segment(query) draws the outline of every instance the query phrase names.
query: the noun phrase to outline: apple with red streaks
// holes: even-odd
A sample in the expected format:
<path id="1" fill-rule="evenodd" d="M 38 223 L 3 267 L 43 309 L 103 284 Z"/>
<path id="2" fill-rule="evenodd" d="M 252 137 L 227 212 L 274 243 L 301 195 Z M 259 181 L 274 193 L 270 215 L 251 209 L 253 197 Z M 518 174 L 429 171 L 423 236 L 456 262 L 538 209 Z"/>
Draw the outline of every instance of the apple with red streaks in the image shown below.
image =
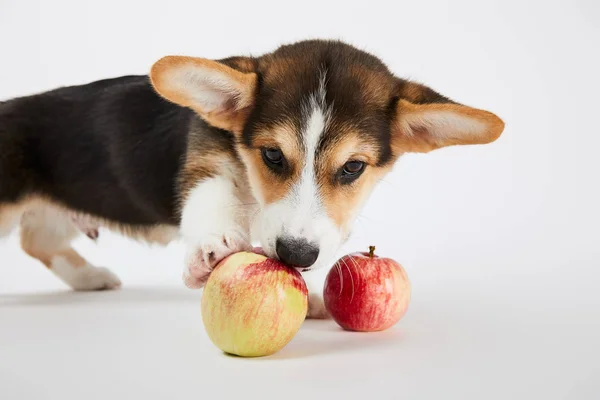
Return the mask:
<path id="1" fill-rule="evenodd" d="M 279 261 L 258 253 L 261 249 L 254 249 L 254 252 L 242 252 L 231 255 L 218 264 L 209 277 L 203 292 L 201 308 L 204 325 L 210 339 L 219 348 L 227 353 L 247 357 L 265 356 L 275 353 L 285 346 L 295 335 L 306 317 L 308 305 L 308 293 L 306 285 L 300 274 L 295 269 L 287 267 Z"/>
<path id="2" fill-rule="evenodd" d="M 326 308 L 336 322 L 344 329 L 354 331 L 379 331 L 387 329 L 395 324 L 404 316 L 410 300 L 411 290 L 407 274 L 401 265 L 392 259 L 379 257 L 374 254 L 375 247 L 371 246 L 368 253 L 354 253 L 342 257 L 328 273 L 324 288 L 324 302 Z"/>

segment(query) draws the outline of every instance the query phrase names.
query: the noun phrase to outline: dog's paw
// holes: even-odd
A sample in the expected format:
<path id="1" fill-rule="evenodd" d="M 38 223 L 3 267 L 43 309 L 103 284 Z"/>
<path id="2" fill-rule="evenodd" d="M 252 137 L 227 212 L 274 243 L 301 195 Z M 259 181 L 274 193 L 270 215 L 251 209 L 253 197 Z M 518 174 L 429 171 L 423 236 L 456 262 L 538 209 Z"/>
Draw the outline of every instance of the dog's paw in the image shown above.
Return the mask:
<path id="1" fill-rule="evenodd" d="M 221 235 L 199 246 L 190 249 L 186 258 L 183 276 L 184 283 L 188 288 L 195 289 L 202 288 L 205 284 L 211 272 L 218 263 L 230 255 L 241 251 L 250 250 L 251 246 L 248 241 L 239 234 L 235 233 L 230 233 Z"/>
<path id="2" fill-rule="evenodd" d="M 329 319 L 330 315 L 325 307 L 323 297 L 320 295 L 312 293 L 313 294 L 309 294 L 308 303 L 308 307 L 307 318 L 314 319 Z"/>
<path id="3" fill-rule="evenodd" d="M 230 255 L 237 252 L 252 249 L 249 243 L 248 220 L 248 213 L 242 201 L 236 195 L 236 186 L 232 180 L 222 176 L 216 176 L 200 182 L 191 190 L 186 199 L 183 207 L 180 227 L 181 235 L 188 248 L 183 276 L 184 282 L 189 288 L 201 288 L 206 282 L 213 269 L 221 260 Z"/>
<path id="4" fill-rule="evenodd" d="M 111 290 L 119 288 L 121 285 L 120 279 L 108 269 L 103 267 L 96 267 L 89 265 L 83 267 L 79 267 L 74 270 L 73 275 L 68 283 L 74 290 L 79 291 Z"/>

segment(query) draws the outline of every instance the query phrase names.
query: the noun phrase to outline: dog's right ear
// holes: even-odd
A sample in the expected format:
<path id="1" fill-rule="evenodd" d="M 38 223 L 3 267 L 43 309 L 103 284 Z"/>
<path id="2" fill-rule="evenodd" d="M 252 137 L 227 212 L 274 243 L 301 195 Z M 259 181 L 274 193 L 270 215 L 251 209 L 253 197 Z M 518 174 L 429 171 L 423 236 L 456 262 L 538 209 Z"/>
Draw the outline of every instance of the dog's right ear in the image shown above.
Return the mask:
<path id="1" fill-rule="evenodd" d="M 172 102 L 192 109 L 210 124 L 218 128 L 240 134 L 253 105 L 257 80 L 256 74 L 252 72 L 242 72 L 221 62 L 206 59 L 181 56 L 167 56 L 156 62 L 152 67 L 150 77 L 153 86 L 160 95 Z"/>

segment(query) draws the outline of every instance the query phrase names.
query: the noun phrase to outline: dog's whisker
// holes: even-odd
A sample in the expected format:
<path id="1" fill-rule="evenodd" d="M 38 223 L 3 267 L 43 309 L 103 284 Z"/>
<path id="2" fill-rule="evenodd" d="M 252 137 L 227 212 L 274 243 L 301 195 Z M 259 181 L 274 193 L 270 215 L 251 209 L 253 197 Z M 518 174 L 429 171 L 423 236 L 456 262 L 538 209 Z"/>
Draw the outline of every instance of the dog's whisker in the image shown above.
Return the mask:
<path id="1" fill-rule="evenodd" d="M 343 289 L 343 275 L 340 264 L 340 263 L 339 259 L 335 264 L 334 267 L 335 267 L 339 277 L 340 281 L 340 290 L 338 296 L 338 297 L 342 295 L 341 294 Z"/>
<path id="2" fill-rule="evenodd" d="M 362 281 L 362 272 L 359 267 L 358 264 L 354 258 L 350 257 L 351 262 L 352 261 L 354 268 L 357 272 L 358 275 L 361 279 Z"/>
<path id="3" fill-rule="evenodd" d="M 350 302 L 351 303 L 353 299 L 355 291 L 354 280 L 352 274 L 352 272 L 346 262 L 345 259 L 342 259 L 343 263 L 346 267 L 348 271 L 351 280 L 352 286 L 352 292 Z"/>
<path id="4" fill-rule="evenodd" d="M 227 205 L 230 207 L 249 207 L 258 205 L 260 203 L 254 202 L 252 203 L 247 203 L 233 204 Z"/>
<path id="5" fill-rule="evenodd" d="M 384 183 L 393 187 L 396 187 L 396 185 L 391 182 L 390 182 L 385 179 L 381 179 L 378 181 Z"/>

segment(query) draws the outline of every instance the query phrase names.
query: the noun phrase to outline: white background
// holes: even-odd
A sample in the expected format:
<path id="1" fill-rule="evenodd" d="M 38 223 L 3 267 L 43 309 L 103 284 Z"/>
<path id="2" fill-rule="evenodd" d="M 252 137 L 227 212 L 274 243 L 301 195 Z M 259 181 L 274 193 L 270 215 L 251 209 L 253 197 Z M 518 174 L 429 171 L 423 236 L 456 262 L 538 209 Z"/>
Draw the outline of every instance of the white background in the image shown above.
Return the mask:
<path id="1" fill-rule="evenodd" d="M 593 0 L 565 1 L 365 1 L 223 1 L 101 2 L 0 0 L 0 99 L 29 94 L 52 88 L 131 73 L 145 74 L 155 60 L 170 53 L 216 58 L 241 54 L 260 54 L 284 43 L 307 38 L 341 38 L 379 56 L 400 76 L 420 81 L 460 102 L 493 111 L 507 122 L 500 141 L 488 146 L 446 149 L 426 155 L 405 157 L 374 193 L 343 253 L 376 244 L 379 254 L 397 259 L 406 267 L 413 286 L 413 299 L 407 316 L 392 330 L 378 334 L 342 333 L 332 321 L 308 322 L 285 349 L 272 358 L 248 360 L 225 357 L 210 344 L 202 328 L 199 307 L 200 292 L 184 290 L 180 281 L 183 248 L 177 242 L 166 248 L 149 248 L 103 232 L 98 246 L 82 239 L 76 246 L 96 264 L 110 266 L 123 279 L 124 289 L 113 293 L 73 294 L 37 262 L 20 252 L 15 236 L 0 244 L 0 399 L 190 398 L 248 396 L 252 398 L 561 399 L 600 399 L 600 338 L 599 147 L 600 6 Z"/>

